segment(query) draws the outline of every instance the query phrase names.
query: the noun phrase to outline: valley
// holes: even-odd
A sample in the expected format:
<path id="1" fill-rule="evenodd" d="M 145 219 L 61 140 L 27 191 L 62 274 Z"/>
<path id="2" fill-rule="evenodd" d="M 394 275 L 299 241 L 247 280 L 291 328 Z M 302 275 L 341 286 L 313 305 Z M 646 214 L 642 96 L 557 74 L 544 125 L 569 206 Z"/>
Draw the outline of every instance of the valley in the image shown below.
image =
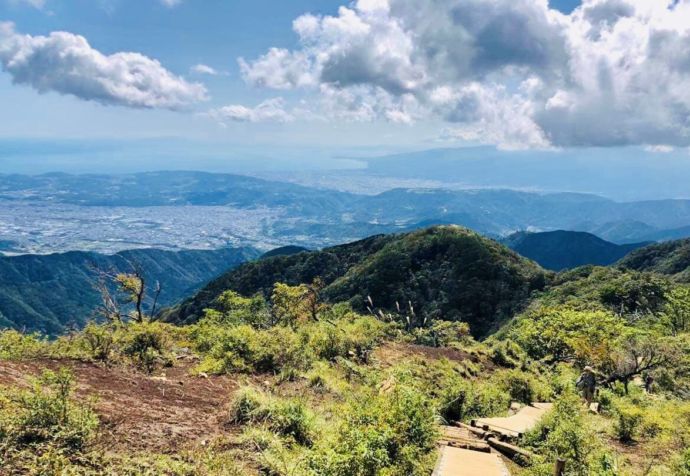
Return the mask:
<path id="1" fill-rule="evenodd" d="M 81 175 L 51 174 L 36 176 L 0 175 L 0 252 L 7 254 L 89 251 L 111 253 L 134 248 L 151 247 L 173 250 L 192 249 L 213 249 L 226 246 L 250 246 L 266 251 L 283 245 L 297 245 L 312 248 L 331 246 L 381 233 L 401 232 L 436 224 L 460 224 L 492 237 L 505 237 L 517 231 L 541 231 L 564 230 L 589 232 L 618 245 L 687 237 L 690 220 L 690 200 L 663 200 L 639 202 L 618 202 L 593 195 L 570 193 L 539 193 L 502 189 L 395 188 L 372 194 L 360 194 L 234 175 L 191 172 L 161 172 L 118 175 Z"/>

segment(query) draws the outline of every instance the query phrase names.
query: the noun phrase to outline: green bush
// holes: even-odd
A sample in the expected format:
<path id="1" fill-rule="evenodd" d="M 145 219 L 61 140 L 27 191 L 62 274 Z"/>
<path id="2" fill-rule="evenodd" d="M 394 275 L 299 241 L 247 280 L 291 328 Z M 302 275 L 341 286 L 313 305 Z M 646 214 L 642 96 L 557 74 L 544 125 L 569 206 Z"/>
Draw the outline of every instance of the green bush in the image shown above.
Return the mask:
<path id="1" fill-rule="evenodd" d="M 413 330 L 414 342 L 419 345 L 424 345 L 434 347 L 446 347 L 455 344 L 464 343 L 470 340 L 470 329 L 468 324 L 464 322 L 436 321 L 429 327 L 421 327 Z"/>
<path id="2" fill-rule="evenodd" d="M 499 388 L 503 389 L 510 396 L 511 400 L 525 404 L 531 404 L 535 399 L 535 382 L 533 377 L 527 373 L 516 370 L 497 371 L 492 378 Z"/>
<path id="3" fill-rule="evenodd" d="M 165 364 L 169 363 L 168 354 L 171 340 L 168 334 L 168 329 L 165 324 L 154 322 L 132 322 L 118 329 L 116 336 L 118 346 L 119 346 L 123 355 L 130 358 L 141 368 L 149 372 L 153 371 L 157 364 L 161 363 Z"/>
<path id="4" fill-rule="evenodd" d="M 238 424 L 261 424 L 272 431 L 286 437 L 292 437 L 299 445 L 312 445 L 314 434 L 314 416 L 301 401 L 294 399 L 284 399 L 269 396 L 257 390 L 250 388 L 245 388 L 238 391 L 231 406 L 230 415 L 230 422 Z"/>
<path id="5" fill-rule="evenodd" d="M 90 321 L 81 333 L 81 338 L 86 351 L 91 358 L 103 361 L 108 361 L 115 347 L 115 340 L 113 327 L 109 325 L 100 325 Z"/>
<path id="6" fill-rule="evenodd" d="M 0 360 L 19 360 L 44 357 L 49 354 L 49 349 L 50 345 L 47 340 L 36 334 L 24 334 L 15 330 L 0 330 Z"/>
<path id="7" fill-rule="evenodd" d="M 439 399 L 439 412 L 446 422 L 461 421 L 466 421 L 473 418 L 504 415 L 510 406 L 510 397 L 503 391 L 492 385 L 477 382 L 465 381 L 460 381 L 452 384 L 442 393 Z"/>
<path id="8" fill-rule="evenodd" d="M 280 326 L 265 330 L 259 330 L 247 325 L 229 327 L 211 326 L 205 324 L 195 332 L 197 348 L 202 349 L 204 359 L 199 367 L 199 371 L 218 374 L 233 372 L 279 372 L 286 368 L 295 369 L 302 369 L 307 368 L 312 360 L 305 337 L 300 335 L 288 328 Z"/>
<path id="9" fill-rule="evenodd" d="M 586 419 L 581 400 L 575 393 L 566 392 L 555 403 L 554 408 L 536 427 L 524 435 L 522 444 L 535 451 L 538 455 L 531 463 L 526 474 L 537 476 L 552 474 L 553 468 L 553 461 L 557 458 L 563 458 L 567 460 L 567 474 L 576 476 L 605 475 L 613 476 L 617 474 L 614 470 L 611 457 L 606 451 L 596 432 L 590 425 Z"/>
<path id="10" fill-rule="evenodd" d="M 34 382 L 31 390 L 4 391 L 0 399 L 0 446 L 6 448 L 19 448 L 44 444 L 51 444 L 67 451 L 76 451 L 81 449 L 91 440 L 98 425 L 98 418 L 88 406 L 77 404 L 71 399 L 74 386 L 73 375 L 68 371 L 63 369 L 57 372 L 46 371 Z"/>
<path id="11" fill-rule="evenodd" d="M 314 474 L 326 476 L 373 475 L 383 474 L 398 475 L 417 475 L 428 474 L 438 434 L 432 404 L 421 392 L 405 386 L 397 386 L 384 395 L 370 395 L 366 398 L 352 402 L 342 413 L 342 422 L 335 432 L 332 440 L 320 447 L 310 458 L 310 467 Z"/>
<path id="12" fill-rule="evenodd" d="M 618 439 L 625 443 L 633 441 L 639 430 L 643 420 L 643 411 L 635 405 L 624 399 L 621 398 L 616 400 L 613 407 L 613 411 L 616 419 L 614 425 L 614 430 Z"/>
<path id="13" fill-rule="evenodd" d="M 678 476 L 690 476 L 690 448 L 683 450 L 683 452 L 676 456 L 673 466 L 674 466 L 674 474 Z"/>
<path id="14" fill-rule="evenodd" d="M 368 362 L 371 351 L 383 340 L 387 326 L 376 318 L 356 316 L 351 318 L 346 318 L 336 321 L 324 321 L 305 327 L 301 330 L 317 358 L 334 361 L 339 357 L 349 358 L 364 363 Z"/>

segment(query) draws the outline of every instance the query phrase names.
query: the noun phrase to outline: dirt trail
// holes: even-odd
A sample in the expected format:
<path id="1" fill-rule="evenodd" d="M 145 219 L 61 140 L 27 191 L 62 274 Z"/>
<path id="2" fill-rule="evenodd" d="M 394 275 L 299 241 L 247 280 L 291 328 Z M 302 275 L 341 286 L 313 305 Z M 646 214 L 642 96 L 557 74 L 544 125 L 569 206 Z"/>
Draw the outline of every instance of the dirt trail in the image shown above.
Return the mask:
<path id="1" fill-rule="evenodd" d="M 31 376 L 37 376 L 45 369 L 57 370 L 61 367 L 71 368 L 78 383 L 77 394 L 79 398 L 95 398 L 94 406 L 101 419 L 101 433 L 97 443 L 105 449 L 116 451 L 120 449 L 130 451 L 134 449 L 162 452 L 172 452 L 210 438 L 224 431 L 224 425 L 227 418 L 227 405 L 239 384 L 237 379 L 226 376 L 203 378 L 190 375 L 191 362 L 182 362 L 174 367 L 160 370 L 150 376 L 131 368 L 114 367 L 108 368 L 94 363 L 71 361 L 42 360 L 22 362 L 0 362 L 0 385 L 27 385 Z"/>

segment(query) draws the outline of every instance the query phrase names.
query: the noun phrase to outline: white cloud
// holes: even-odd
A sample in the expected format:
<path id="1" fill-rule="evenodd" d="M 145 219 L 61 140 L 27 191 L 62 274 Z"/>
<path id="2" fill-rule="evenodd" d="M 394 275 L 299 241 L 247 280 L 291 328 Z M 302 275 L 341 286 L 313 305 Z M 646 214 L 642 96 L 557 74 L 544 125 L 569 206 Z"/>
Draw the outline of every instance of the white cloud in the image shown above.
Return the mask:
<path id="1" fill-rule="evenodd" d="M 25 4 L 33 7 L 40 10 L 44 8 L 46 4 L 46 0 L 10 0 L 11 5 L 12 4 Z"/>
<path id="2" fill-rule="evenodd" d="M 273 98 L 265 101 L 252 108 L 241 105 L 230 105 L 209 111 L 206 115 L 221 123 L 227 121 L 256 123 L 263 122 L 276 122 L 280 123 L 289 122 L 294 119 L 293 115 L 285 110 L 285 101 L 281 98 Z"/>
<path id="3" fill-rule="evenodd" d="M 169 8 L 172 8 L 182 3 L 182 0 L 159 0 L 162 4 Z"/>
<path id="4" fill-rule="evenodd" d="M 203 64 L 196 64 L 198 65 L 194 65 L 191 69 L 191 72 L 198 74 L 215 76 L 219 74 L 219 72 L 213 68 L 207 65 Z"/>
<path id="5" fill-rule="evenodd" d="M 2 23 L 0 27 L 0 62 L 4 71 L 11 75 L 14 83 L 28 85 L 42 93 L 52 91 L 108 105 L 116 105 L 140 108 L 183 109 L 207 99 L 207 92 L 204 86 L 198 83 L 191 83 L 165 69 L 159 62 L 138 53 L 122 52 L 107 56 L 92 48 L 84 37 L 65 32 L 54 32 L 47 36 L 20 35 L 11 23 Z"/>
<path id="6" fill-rule="evenodd" d="M 320 96 L 320 113 L 331 117 L 358 120 L 441 120 L 448 123 L 446 135 L 509 147 L 594 146 L 661 144 L 679 147 L 690 146 L 690 0 L 586 0 L 568 16 L 548 7 L 548 0 L 359 0 L 332 16 L 302 15 L 292 23 L 301 45 L 297 50 L 272 49 L 255 60 L 240 59 L 241 74 L 250 85 L 275 89 L 304 89 Z"/>
<path id="7" fill-rule="evenodd" d="M 648 152 L 657 153 L 669 153 L 674 152 L 675 148 L 671 146 L 665 145 L 648 145 L 643 148 Z"/>

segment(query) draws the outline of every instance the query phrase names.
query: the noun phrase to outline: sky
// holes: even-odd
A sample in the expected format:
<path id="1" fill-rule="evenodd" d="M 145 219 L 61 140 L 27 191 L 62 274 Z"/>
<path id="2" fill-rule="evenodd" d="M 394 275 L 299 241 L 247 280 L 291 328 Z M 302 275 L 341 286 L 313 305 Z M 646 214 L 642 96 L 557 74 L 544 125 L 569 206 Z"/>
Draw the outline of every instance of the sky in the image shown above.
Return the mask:
<path id="1" fill-rule="evenodd" d="M 47 141 L 70 141 L 84 147 L 119 144 L 131 154 L 133 145 L 162 153 L 179 143 L 180 157 L 193 157 L 195 148 L 208 155 L 254 152 L 257 156 L 352 155 L 441 147 L 491 145 L 507 151 L 597 147 L 622 155 L 627 147 L 640 147 L 652 154 L 685 153 L 690 145 L 690 0 L 565 0 L 373 0 L 0 0 L 0 155 L 12 149 L 24 162 L 42 155 Z"/>

